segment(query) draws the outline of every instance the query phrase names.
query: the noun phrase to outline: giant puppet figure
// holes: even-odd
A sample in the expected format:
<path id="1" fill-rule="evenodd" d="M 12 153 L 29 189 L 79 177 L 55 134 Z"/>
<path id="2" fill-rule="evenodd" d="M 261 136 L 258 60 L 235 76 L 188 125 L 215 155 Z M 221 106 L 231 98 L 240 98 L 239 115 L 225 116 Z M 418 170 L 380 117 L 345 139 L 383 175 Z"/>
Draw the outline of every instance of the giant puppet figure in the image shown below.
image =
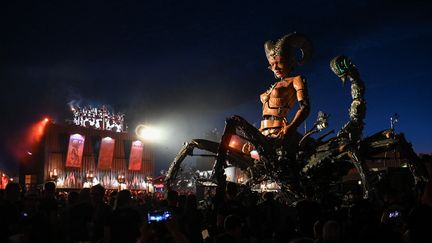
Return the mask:
<path id="1" fill-rule="evenodd" d="M 219 142 L 202 139 L 194 139 L 184 144 L 169 168 L 165 178 L 167 189 L 175 186 L 176 176 L 181 169 L 180 165 L 187 156 L 194 156 L 193 152 L 195 148 L 212 152 L 203 156 L 215 156 L 215 161 L 210 181 L 217 184 L 216 197 L 220 201 L 225 193 L 226 179 L 225 169 L 232 166 L 239 168 L 247 176 L 246 180 L 236 181 L 248 188 L 253 188 L 263 182 L 276 182 L 280 189 L 279 193 L 288 202 L 295 202 L 312 193 L 315 198 L 323 198 L 331 190 L 341 190 L 340 184 L 347 173 L 355 168 L 359 175 L 365 198 L 375 198 L 381 176 L 369 170 L 366 161 L 381 162 L 386 160 L 386 154 L 397 154 L 406 160 L 416 185 L 428 178 L 427 172 L 409 143 L 402 134 L 397 134 L 392 127 L 363 138 L 364 119 L 366 114 L 365 86 L 356 67 L 347 56 L 340 55 L 332 59 L 330 63 L 331 70 L 343 81 L 349 80 L 351 84 L 351 94 L 352 100 L 349 111 L 349 120 L 334 138 L 323 140 L 331 131 L 315 139 L 311 135 L 320 131 L 327 127 L 327 115 L 318 111 L 318 117 L 311 129 L 301 136 L 296 130 L 308 116 L 310 109 L 306 80 L 303 76 L 294 74 L 294 68 L 305 63 L 311 58 L 312 50 L 311 42 L 303 35 L 296 33 L 290 33 L 278 39 L 265 42 L 264 47 L 269 66 L 277 81 L 266 91 L 260 95 L 262 106 L 262 117 L 260 129 L 255 127 L 238 115 L 227 118 L 223 134 Z"/>
<path id="2" fill-rule="evenodd" d="M 277 40 L 267 40 L 264 45 L 265 52 L 269 65 L 269 69 L 273 72 L 274 76 L 277 80 L 269 89 L 260 95 L 260 99 L 262 103 L 262 116 L 261 125 L 259 130 L 276 148 L 281 153 L 285 153 L 285 157 L 289 154 L 294 155 L 297 149 L 297 145 L 301 136 L 297 133 L 297 129 L 302 122 L 306 119 L 310 111 L 310 107 L 306 81 L 304 76 L 294 74 L 293 70 L 296 65 L 302 65 L 310 60 L 312 52 L 312 45 L 309 39 L 303 35 L 298 33 L 290 33 Z M 247 153 L 254 149 L 249 142 L 243 148 L 243 152 Z M 291 110 L 296 110 L 291 118 L 286 117 Z M 301 56 L 299 60 L 296 57 L 296 51 L 301 51 Z"/>
<path id="3" fill-rule="evenodd" d="M 299 75 L 293 75 L 293 68 L 298 64 L 304 64 L 310 58 L 311 52 L 311 43 L 304 36 L 295 33 L 286 35 L 276 41 L 267 41 L 265 44 L 265 51 L 269 64 L 269 68 L 278 80 L 265 92 L 261 94 L 260 99 L 263 105 L 261 126 L 260 130 L 263 135 L 273 138 L 277 138 L 281 139 L 294 133 L 300 124 L 305 120 L 309 113 L 309 101 L 306 82 L 304 77 Z M 289 120 L 287 118 L 287 113 L 294 108 L 298 101 L 299 106 L 293 118 Z M 295 55 L 296 48 L 300 48 L 302 52 L 303 56 L 300 61 L 296 60 Z"/>
<path id="4" fill-rule="evenodd" d="M 295 66 L 304 64 L 311 59 L 312 51 L 312 45 L 310 40 L 300 33 L 290 33 L 277 40 L 265 41 L 264 48 L 270 69 L 277 80 L 269 89 L 259 96 L 262 103 L 262 121 L 259 129 L 253 126 L 240 116 L 234 116 L 227 118 L 225 128 L 220 143 L 200 139 L 194 140 L 190 143 L 186 143 L 170 167 L 165 180 L 168 185 L 176 175 L 185 156 L 196 147 L 207 150 L 218 154 L 213 170 L 219 189 L 224 190 L 225 178 L 224 170 L 227 166 L 227 160 L 236 161 L 238 167 L 245 171 L 248 175 L 248 180 L 254 184 L 269 179 L 280 181 L 291 189 L 297 191 L 293 186 L 298 180 L 301 164 L 296 163 L 296 154 L 301 136 L 297 131 L 300 124 L 307 118 L 310 108 L 306 81 L 303 76 L 295 75 L 293 71 Z M 248 141 L 240 149 L 240 154 L 237 149 L 230 146 L 231 142 L 237 135 Z M 252 152 L 256 152 L 261 157 L 251 159 Z M 292 117 L 288 117 L 290 111 L 294 111 Z"/>

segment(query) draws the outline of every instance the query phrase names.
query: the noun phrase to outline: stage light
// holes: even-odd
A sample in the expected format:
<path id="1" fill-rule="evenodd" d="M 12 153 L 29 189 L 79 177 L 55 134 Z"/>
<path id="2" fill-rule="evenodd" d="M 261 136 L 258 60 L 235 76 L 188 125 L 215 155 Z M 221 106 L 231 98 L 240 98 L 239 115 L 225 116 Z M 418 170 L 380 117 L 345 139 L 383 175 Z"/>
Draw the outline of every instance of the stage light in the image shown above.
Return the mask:
<path id="1" fill-rule="evenodd" d="M 160 130 L 155 127 L 150 126 L 140 124 L 142 125 L 138 125 L 135 130 L 136 134 L 140 139 L 148 141 L 157 141 L 161 139 L 161 134 Z"/>
<path id="2" fill-rule="evenodd" d="M 250 155 L 253 159 L 258 160 L 260 160 L 260 158 L 259 154 L 257 150 L 252 150 L 250 153 Z"/>
<path id="3" fill-rule="evenodd" d="M 43 118 L 45 119 L 42 121 L 47 122 L 49 121 L 49 118 Z"/>

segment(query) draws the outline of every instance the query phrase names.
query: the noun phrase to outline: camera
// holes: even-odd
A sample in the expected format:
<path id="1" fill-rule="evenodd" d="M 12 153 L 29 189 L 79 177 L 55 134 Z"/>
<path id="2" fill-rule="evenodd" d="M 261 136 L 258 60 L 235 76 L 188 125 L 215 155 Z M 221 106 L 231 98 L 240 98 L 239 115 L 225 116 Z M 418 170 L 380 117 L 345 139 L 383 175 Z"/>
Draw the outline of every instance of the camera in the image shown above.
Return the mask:
<path id="1" fill-rule="evenodd" d="M 389 213 L 389 218 L 396 218 L 400 216 L 400 212 L 398 211 L 394 211 Z"/>
<path id="2" fill-rule="evenodd" d="M 171 218 L 172 214 L 170 211 L 166 210 L 162 211 L 160 211 L 148 212 L 147 216 L 149 224 L 157 222 L 161 222 L 169 220 Z"/>

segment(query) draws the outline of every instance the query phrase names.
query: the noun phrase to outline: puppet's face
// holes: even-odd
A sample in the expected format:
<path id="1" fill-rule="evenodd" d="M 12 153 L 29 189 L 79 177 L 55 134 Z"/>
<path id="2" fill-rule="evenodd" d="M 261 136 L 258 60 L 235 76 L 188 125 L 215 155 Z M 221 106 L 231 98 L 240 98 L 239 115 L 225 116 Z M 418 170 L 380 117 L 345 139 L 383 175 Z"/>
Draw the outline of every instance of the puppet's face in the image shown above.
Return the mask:
<path id="1" fill-rule="evenodd" d="M 279 78 L 279 79 L 288 77 L 288 76 L 291 71 L 293 65 L 292 64 L 290 61 L 280 56 L 275 56 L 274 58 L 272 57 L 268 60 L 269 62 L 269 69 L 272 70 L 275 76 L 275 77 Z"/>

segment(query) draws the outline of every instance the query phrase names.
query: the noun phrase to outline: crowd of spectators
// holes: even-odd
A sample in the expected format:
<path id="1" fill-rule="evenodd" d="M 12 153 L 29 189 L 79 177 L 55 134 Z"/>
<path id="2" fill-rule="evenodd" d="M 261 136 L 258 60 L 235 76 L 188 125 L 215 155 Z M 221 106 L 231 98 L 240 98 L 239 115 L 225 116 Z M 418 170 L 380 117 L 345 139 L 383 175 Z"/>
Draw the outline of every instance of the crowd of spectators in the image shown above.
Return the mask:
<path id="1" fill-rule="evenodd" d="M 321 201 L 306 198 L 294 204 L 286 204 L 273 192 L 262 193 L 239 189 L 235 183 L 228 183 L 223 200 L 215 200 L 214 194 L 208 194 L 200 201 L 194 193 L 179 193 L 174 190 L 168 191 L 164 198 L 158 198 L 153 194 L 132 192 L 128 190 L 108 191 L 100 185 L 75 191 L 62 192 L 58 190 L 53 182 L 47 182 L 42 190 L 31 189 L 23 190 L 18 183 L 9 183 L 4 191 L 0 191 L 0 242 L 126 242 L 155 243 L 164 242 L 185 243 L 221 243 L 238 242 L 253 243 L 257 242 L 272 243 L 303 242 L 331 243 L 344 242 L 396 242 L 407 243 L 432 242 L 430 227 L 432 216 L 432 185 L 430 181 L 419 194 L 402 193 L 393 187 L 387 190 L 379 203 L 364 199 L 353 190 L 348 201 L 331 193 Z M 149 221 L 149 213 L 165 211 L 170 213 L 170 217 L 161 221 Z"/>

